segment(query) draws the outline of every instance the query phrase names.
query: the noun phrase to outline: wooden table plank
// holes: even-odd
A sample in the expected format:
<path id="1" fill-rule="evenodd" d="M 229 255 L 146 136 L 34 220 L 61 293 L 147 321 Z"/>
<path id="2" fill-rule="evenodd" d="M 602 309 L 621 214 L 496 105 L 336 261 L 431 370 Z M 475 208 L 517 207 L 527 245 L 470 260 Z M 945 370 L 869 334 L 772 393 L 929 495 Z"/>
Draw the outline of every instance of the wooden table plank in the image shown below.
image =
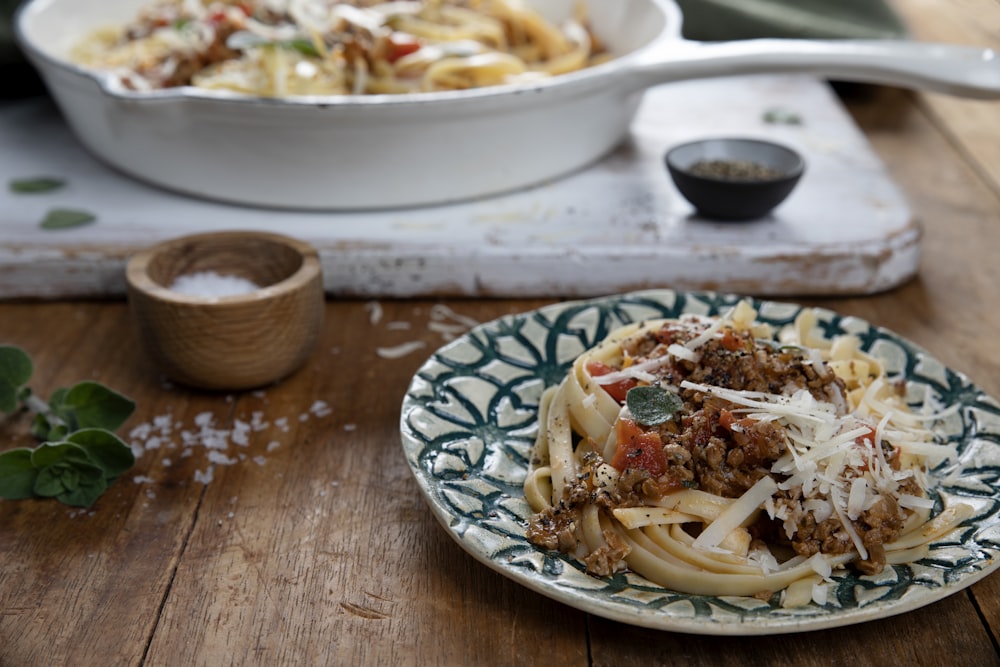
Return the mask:
<path id="1" fill-rule="evenodd" d="M 947 3 L 934 0 L 895 0 L 892 4 L 908 26 L 914 38 L 925 41 L 963 44 L 991 49 L 1000 54 L 1000 5 L 994 0 L 955 0 Z M 921 97 L 921 105 L 928 109 L 939 129 L 967 155 L 981 178 L 987 179 L 994 193 L 1000 198 L 1000 103 L 993 101 L 970 100 L 943 95 L 929 94 Z"/>
<path id="2" fill-rule="evenodd" d="M 193 392 L 166 384 L 139 349 L 124 302 L 0 303 L 0 343 L 18 343 L 34 357 L 37 367 L 32 386 L 42 394 L 81 379 L 97 379 L 135 398 L 139 408 L 122 433 L 169 415 L 171 434 L 129 438 L 144 445 L 138 463 L 88 512 L 42 501 L 0 502 L 0 665 L 109 663 L 114 665 L 239 664 L 645 665 L 999 664 L 1000 578 L 994 576 L 925 609 L 845 629 L 759 638 L 700 637 L 629 627 L 575 611 L 516 585 L 474 560 L 454 544 L 426 507 L 399 449 L 399 402 L 413 373 L 445 337 L 429 328 L 431 301 L 384 301 L 382 320 L 374 321 L 364 301 L 330 300 L 322 341 L 304 369 L 278 386 L 237 394 Z M 1000 152 L 989 107 L 880 88 L 850 98 L 848 107 L 912 205 L 925 232 L 920 276 L 900 288 L 868 298 L 802 300 L 869 319 L 919 343 L 994 396 L 1000 396 L 1000 358 L 993 343 L 1000 328 L 1000 196 Z M 900 6 L 925 35 L 998 36 L 976 14 L 997 7 L 988 0 L 936 3 L 924 0 Z M 211 456 L 234 458 L 231 464 L 216 463 L 209 484 L 199 482 L 210 466 L 203 436 L 185 457 L 180 431 L 196 432 L 201 415 L 211 415 L 227 442 Z M 448 300 L 451 309 L 482 321 L 547 303 L 551 300 Z M 26 418 L 0 419 L 1 446 L 27 443 Z M 425 347 L 396 359 L 383 358 L 377 349 L 418 339 Z M 237 424 L 253 422 L 265 425 L 249 431 L 245 447 L 232 436 Z M 333 410 L 309 409 L 322 400 Z"/>

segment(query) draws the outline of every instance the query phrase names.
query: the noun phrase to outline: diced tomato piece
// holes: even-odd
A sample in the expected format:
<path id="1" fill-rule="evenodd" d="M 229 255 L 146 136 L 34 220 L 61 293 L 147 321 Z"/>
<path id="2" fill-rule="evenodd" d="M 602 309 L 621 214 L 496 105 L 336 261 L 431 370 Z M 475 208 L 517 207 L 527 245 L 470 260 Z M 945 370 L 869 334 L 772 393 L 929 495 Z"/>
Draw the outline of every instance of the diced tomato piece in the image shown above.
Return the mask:
<path id="1" fill-rule="evenodd" d="M 876 436 L 876 430 L 869 426 L 867 433 L 859 436 L 855 439 L 856 444 L 861 445 L 866 445 L 869 447 L 873 447 L 875 442 Z"/>
<path id="2" fill-rule="evenodd" d="M 620 404 L 624 403 L 626 395 L 629 390 L 637 385 L 637 381 L 630 378 L 617 381 L 612 383 L 600 385 L 610 396 Z M 586 364 L 586 371 L 593 377 L 597 377 L 608 374 L 616 370 L 600 361 L 591 361 Z"/>
<path id="3" fill-rule="evenodd" d="M 732 330 L 727 328 L 723 333 L 721 344 L 726 350 L 733 352 L 737 351 L 744 347 L 745 344 L 743 339 Z"/>
<path id="4" fill-rule="evenodd" d="M 874 444 L 876 440 L 876 432 L 874 428 L 868 426 L 868 433 L 859 436 L 855 439 L 855 443 L 860 446 L 866 447 L 867 451 L 865 462 L 861 467 L 862 470 L 866 470 L 870 469 L 871 458 L 875 456 Z"/>
<path id="5" fill-rule="evenodd" d="M 420 42 L 413 36 L 406 33 L 398 32 L 394 32 L 389 35 L 387 42 L 388 46 L 386 58 L 391 64 L 404 56 L 409 55 L 417 51 L 421 48 Z"/>
<path id="6" fill-rule="evenodd" d="M 620 419 L 616 425 L 617 447 L 610 464 L 621 472 L 628 468 L 640 468 L 646 470 L 655 479 L 667 471 L 667 461 L 663 449 L 663 444 L 659 434 L 652 432 L 645 432 L 633 420 L 625 419 Z"/>
<path id="7" fill-rule="evenodd" d="M 732 427 L 737 421 L 733 414 L 728 410 L 722 409 L 719 414 L 718 424 L 724 429 L 728 431 L 732 431 Z"/>

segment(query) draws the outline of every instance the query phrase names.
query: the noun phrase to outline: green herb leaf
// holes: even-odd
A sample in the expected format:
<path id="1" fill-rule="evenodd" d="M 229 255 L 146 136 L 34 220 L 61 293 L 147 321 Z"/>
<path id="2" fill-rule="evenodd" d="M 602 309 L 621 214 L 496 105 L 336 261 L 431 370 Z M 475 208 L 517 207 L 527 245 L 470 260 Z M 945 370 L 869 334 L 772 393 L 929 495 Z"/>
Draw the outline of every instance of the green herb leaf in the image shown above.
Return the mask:
<path id="1" fill-rule="evenodd" d="M 765 123 L 772 124 L 801 125 L 803 121 L 800 115 L 794 112 L 779 108 L 774 108 L 766 111 L 763 115 L 763 119 Z"/>
<path id="2" fill-rule="evenodd" d="M 17 407 L 22 388 L 31 378 L 33 371 L 33 365 L 29 356 L 22 349 L 15 346 L 0 346 L 0 412 L 12 413 Z"/>
<path id="3" fill-rule="evenodd" d="M 61 412 L 72 412 L 73 420 L 67 420 L 72 426 L 72 430 L 94 428 L 112 431 L 117 429 L 125 422 L 135 409 L 135 402 L 98 382 L 84 381 L 73 386 L 61 397 Z"/>
<path id="4" fill-rule="evenodd" d="M 304 38 L 295 38 L 281 43 L 281 45 L 307 56 L 315 57 L 319 57 L 320 54 L 312 40 Z"/>
<path id="5" fill-rule="evenodd" d="M 133 452 L 124 442 L 111 432 L 100 428 L 90 428 L 77 431 L 68 436 L 67 441 L 78 446 L 84 450 L 89 460 L 103 470 L 105 479 L 110 480 L 115 478 L 126 471 L 134 465 L 135 461 Z"/>
<path id="6" fill-rule="evenodd" d="M 21 349 L 11 346 L 0 346 L 0 390 L 5 407 L 16 406 L 19 401 L 35 414 L 30 433 L 46 441 L 34 449 L 16 449 L 0 454 L 0 498 L 13 500 L 35 497 L 53 497 L 66 504 L 89 508 L 115 479 L 135 463 L 134 455 L 129 447 L 112 432 L 123 424 L 136 407 L 133 401 L 97 382 L 87 381 L 55 390 L 48 404 L 34 396 L 26 384 L 33 370 L 30 358 Z"/>
<path id="7" fill-rule="evenodd" d="M 13 192 L 29 194 L 50 192 L 61 188 L 66 184 L 62 178 L 44 177 L 20 179 L 16 179 L 9 182 L 9 190 Z"/>
<path id="8" fill-rule="evenodd" d="M 34 494 L 44 497 L 55 497 L 67 505 L 90 507 L 107 487 L 103 472 L 99 467 L 85 462 L 68 459 L 46 467 L 40 470 L 34 486 Z"/>
<path id="9" fill-rule="evenodd" d="M 31 452 L 31 462 L 36 468 L 41 469 L 64 462 L 71 461 L 83 463 L 92 463 L 83 448 L 76 444 L 65 442 L 44 443 Z"/>
<path id="10" fill-rule="evenodd" d="M 31 462 L 38 471 L 33 488 L 34 495 L 45 497 L 54 497 L 67 505 L 90 507 L 107 487 L 107 475 L 102 467 L 90 459 L 85 448 L 75 443 L 62 442 L 42 444 L 31 453 Z"/>
<path id="11" fill-rule="evenodd" d="M 27 448 L 19 448 L 0 453 L 0 499 L 16 500 L 34 497 L 34 486 L 38 472 L 31 460 L 32 450 Z"/>
<path id="12" fill-rule="evenodd" d="M 93 214 L 84 210 L 70 209 L 52 209 L 47 213 L 45 218 L 40 223 L 41 228 L 50 230 L 71 228 L 84 225 L 93 222 L 97 217 Z"/>
<path id="13" fill-rule="evenodd" d="M 626 404 L 630 412 L 637 423 L 647 426 L 654 426 L 668 421 L 678 409 L 682 408 L 682 401 L 677 395 L 660 387 L 650 385 L 635 387 L 629 390 L 626 395 Z"/>
<path id="14" fill-rule="evenodd" d="M 68 490 L 56 496 L 59 501 L 67 505 L 88 508 L 92 506 L 108 487 L 108 482 L 98 475 L 90 475 L 92 476 L 81 477 L 76 488 Z"/>

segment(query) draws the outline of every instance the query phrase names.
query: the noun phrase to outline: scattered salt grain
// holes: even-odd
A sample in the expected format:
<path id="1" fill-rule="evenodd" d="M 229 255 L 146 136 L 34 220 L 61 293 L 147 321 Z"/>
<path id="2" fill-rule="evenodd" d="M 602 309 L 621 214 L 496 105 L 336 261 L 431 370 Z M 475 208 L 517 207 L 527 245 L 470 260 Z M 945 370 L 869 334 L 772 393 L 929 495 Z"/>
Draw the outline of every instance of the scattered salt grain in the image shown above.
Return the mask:
<path id="1" fill-rule="evenodd" d="M 266 452 L 271 452 L 279 448 L 281 444 L 277 441 L 272 441 L 270 442 L 269 442 L 266 448 Z"/>
<path id="2" fill-rule="evenodd" d="M 214 297 L 223 297 L 248 294 L 260 288 L 257 284 L 245 278 L 232 275 L 225 275 L 210 271 L 202 271 L 178 276 L 169 287 L 170 291 L 189 296 Z"/>
<path id="3" fill-rule="evenodd" d="M 452 340 L 459 335 L 480 324 L 480 322 L 470 317 L 458 313 L 443 304 L 437 304 L 430 310 L 430 321 L 427 326 L 430 330 L 441 334 L 444 339 L 448 341 Z"/>
<path id="4" fill-rule="evenodd" d="M 266 463 L 266 459 L 265 457 L 261 455 L 256 455 L 258 456 L 254 456 L 252 460 L 259 466 L 264 466 Z"/>
<path id="5" fill-rule="evenodd" d="M 215 450 L 211 450 L 207 452 L 207 457 L 210 462 L 225 465 L 231 465 L 237 462 L 237 458 L 228 457 L 222 452 Z"/>
<path id="6" fill-rule="evenodd" d="M 196 470 L 194 474 L 194 481 L 199 482 L 206 485 L 212 481 L 213 477 L 213 469 L 210 465 L 205 472 L 199 471 Z"/>
<path id="7" fill-rule="evenodd" d="M 387 323 L 386 328 L 389 330 L 409 330 L 412 326 L 410 322 L 406 321 L 394 321 Z"/>
<path id="8" fill-rule="evenodd" d="M 343 426 L 343 430 L 346 432 L 351 432 L 355 430 L 356 430 L 357 426 L 355 423 L 348 423 Z"/>
<path id="9" fill-rule="evenodd" d="M 377 347 L 376 352 L 380 357 L 388 359 L 397 359 L 405 356 L 425 347 L 426 343 L 422 341 L 412 341 L 391 347 Z"/>
<path id="10" fill-rule="evenodd" d="M 332 413 L 332 410 L 326 402 L 321 400 L 317 400 L 309 407 L 309 412 L 318 417 L 322 417 L 327 416 Z"/>
<path id="11" fill-rule="evenodd" d="M 377 301 L 370 301 L 365 304 L 365 307 L 369 314 L 369 320 L 372 325 L 376 325 L 380 322 L 383 315 L 383 310 L 381 304 Z"/>

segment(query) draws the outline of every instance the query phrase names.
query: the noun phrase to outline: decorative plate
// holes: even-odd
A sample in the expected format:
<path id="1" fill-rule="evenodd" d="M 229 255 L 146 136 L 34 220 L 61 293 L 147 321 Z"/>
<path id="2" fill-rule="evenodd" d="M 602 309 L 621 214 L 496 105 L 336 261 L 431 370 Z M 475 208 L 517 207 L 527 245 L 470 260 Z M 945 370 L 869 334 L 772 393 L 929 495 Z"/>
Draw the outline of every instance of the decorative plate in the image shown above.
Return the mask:
<path id="1" fill-rule="evenodd" d="M 485 324 L 439 350 L 418 370 L 403 401 L 401 419 L 402 446 L 413 473 L 433 512 L 462 548 L 489 567 L 531 589 L 583 611 L 625 623 L 666 630 L 702 634 L 750 635 L 794 632 L 841 626 L 906 612 L 954 594 L 993 571 L 1000 561 L 1000 405 L 960 374 L 949 369 L 909 341 L 855 318 L 820 309 L 818 318 L 828 335 L 852 331 L 860 337 L 864 349 L 883 360 L 889 373 L 903 375 L 914 397 L 929 389 L 943 404 L 961 406 L 937 428 L 960 452 L 939 489 L 943 499 L 958 498 L 976 508 L 974 516 L 932 546 L 928 558 L 911 564 L 887 567 L 879 576 L 862 576 L 850 572 L 837 575 L 826 604 L 783 610 L 774 599 L 688 595 L 665 589 L 629 572 L 597 579 L 572 558 L 534 546 L 524 536 L 531 511 L 523 497 L 523 484 L 537 426 L 537 405 L 544 387 L 560 382 L 574 358 L 623 324 L 653 318 L 722 313 L 741 298 L 732 295 L 646 291 L 599 299 L 558 304 Z M 801 306 L 753 300 L 761 320 L 779 326 L 792 322 Z"/>

